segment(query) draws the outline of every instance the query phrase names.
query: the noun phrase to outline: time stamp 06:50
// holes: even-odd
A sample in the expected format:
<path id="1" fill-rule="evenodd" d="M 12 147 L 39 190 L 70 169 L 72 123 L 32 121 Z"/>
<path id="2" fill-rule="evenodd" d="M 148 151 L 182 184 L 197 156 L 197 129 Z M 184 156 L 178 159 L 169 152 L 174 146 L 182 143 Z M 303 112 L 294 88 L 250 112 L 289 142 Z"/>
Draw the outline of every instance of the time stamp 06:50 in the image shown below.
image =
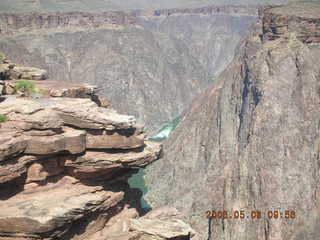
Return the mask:
<path id="1" fill-rule="evenodd" d="M 210 211 L 206 211 L 206 215 L 205 215 L 207 219 L 267 219 L 295 219 L 296 217 L 296 212 L 293 210 L 273 210 L 263 211 L 265 212 L 255 210 L 251 211 L 239 210 L 230 211 L 222 210 L 208 210 Z"/>

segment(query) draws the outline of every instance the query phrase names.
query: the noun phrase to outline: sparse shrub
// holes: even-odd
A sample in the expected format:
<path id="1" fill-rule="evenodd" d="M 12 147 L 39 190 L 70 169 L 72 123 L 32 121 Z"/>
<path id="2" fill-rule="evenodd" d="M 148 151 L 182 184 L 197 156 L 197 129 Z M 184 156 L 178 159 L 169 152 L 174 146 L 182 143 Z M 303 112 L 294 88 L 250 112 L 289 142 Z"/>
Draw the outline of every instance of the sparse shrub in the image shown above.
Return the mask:
<path id="1" fill-rule="evenodd" d="M 5 58 L 5 56 L 1 51 L 0 53 L 0 64 L 2 64 Z"/>
<path id="2" fill-rule="evenodd" d="M 23 79 L 19 81 L 14 85 L 13 92 L 15 95 L 18 92 L 20 92 L 24 94 L 25 96 L 29 96 L 36 92 L 36 89 L 34 84 L 27 80 Z"/>
<path id="3" fill-rule="evenodd" d="M 4 122 L 8 121 L 8 117 L 6 115 L 0 114 L 0 123 L 3 122 Z"/>

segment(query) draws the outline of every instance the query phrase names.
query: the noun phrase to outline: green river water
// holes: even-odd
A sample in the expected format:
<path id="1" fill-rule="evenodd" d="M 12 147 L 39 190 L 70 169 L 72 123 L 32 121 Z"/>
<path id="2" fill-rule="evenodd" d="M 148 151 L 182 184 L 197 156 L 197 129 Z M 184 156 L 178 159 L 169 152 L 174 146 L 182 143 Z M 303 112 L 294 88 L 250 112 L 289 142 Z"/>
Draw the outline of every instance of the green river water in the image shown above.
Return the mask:
<path id="1" fill-rule="evenodd" d="M 152 208 L 144 198 L 143 196 L 148 192 L 148 188 L 144 178 L 145 174 L 145 169 L 141 168 L 137 173 L 133 175 L 129 178 L 128 182 L 131 188 L 136 188 L 141 190 L 142 192 L 142 198 L 140 199 L 141 207 L 147 210 Z M 180 121 L 180 118 L 177 118 L 162 128 L 156 135 L 149 139 L 150 140 L 154 141 L 158 141 L 160 142 L 168 138 L 170 134 L 177 126 Z"/>

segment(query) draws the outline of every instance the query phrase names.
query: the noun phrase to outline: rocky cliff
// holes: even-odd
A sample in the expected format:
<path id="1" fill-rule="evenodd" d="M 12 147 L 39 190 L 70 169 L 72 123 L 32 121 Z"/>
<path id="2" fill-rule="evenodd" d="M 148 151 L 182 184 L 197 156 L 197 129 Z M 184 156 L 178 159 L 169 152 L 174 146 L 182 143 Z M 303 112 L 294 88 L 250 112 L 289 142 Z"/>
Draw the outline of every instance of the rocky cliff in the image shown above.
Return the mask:
<path id="1" fill-rule="evenodd" d="M 263 35 L 266 40 L 273 40 L 281 37 L 285 37 L 288 32 L 294 31 L 296 34 L 298 39 L 303 42 L 309 44 L 313 43 L 318 44 L 320 43 L 320 25 L 319 12 L 317 8 L 317 3 L 311 3 L 305 2 L 298 5 L 291 4 L 284 7 L 273 7 L 269 10 L 265 10 L 263 17 Z"/>
<path id="2" fill-rule="evenodd" d="M 173 239 L 188 239 L 196 233 L 183 221 L 183 217 L 173 208 L 164 208 L 153 211 L 138 219 L 140 211 L 137 189 L 130 189 L 127 180 L 136 170 L 158 159 L 161 153 L 161 144 L 153 142 L 146 141 L 143 127 L 136 124 L 135 117 L 119 114 L 95 94 L 93 86 L 82 84 L 58 82 L 48 80 L 42 81 L 48 77 L 45 70 L 15 65 L 6 59 L 1 61 L 0 100 L 0 240 L 30 240 L 41 239 L 88 240 Z"/>
<path id="3" fill-rule="evenodd" d="M 211 220 L 211 239 L 254 240 L 258 239 L 277 240 L 319 239 L 320 234 L 319 229 L 319 143 L 320 97 L 319 93 L 320 75 L 320 51 L 317 34 L 320 11 L 320 2 L 314 2 L 271 7 L 261 11 L 260 19 L 250 35 L 238 48 L 238 54 L 230 65 L 204 93 L 198 97 L 186 112 L 176 130 L 164 145 L 165 158 L 149 167 L 148 182 L 151 186 L 147 197 L 154 206 L 169 204 L 175 206 L 189 216 L 190 223 L 207 239 L 208 221 L 205 217 L 206 210 L 227 211 L 227 216 Z M 252 219 L 251 211 L 261 211 L 261 219 Z M 235 219 L 235 211 L 244 211 L 244 218 Z M 286 218 L 286 211 L 293 212 L 297 215 Z M 274 211 L 278 211 L 279 217 L 275 218 Z M 268 211 L 273 211 L 269 220 Z"/>
<path id="4" fill-rule="evenodd" d="M 212 15 L 222 15 L 255 16 L 257 15 L 257 7 L 253 5 L 253 6 L 242 5 L 237 6 L 229 5 L 223 5 L 221 6 L 211 6 L 200 8 L 195 8 L 185 9 L 181 8 L 171 9 L 145 10 L 109 11 L 103 12 L 61 12 L 45 13 L 41 12 L 23 13 L 4 13 L 0 14 L 0 33 L 5 34 L 10 34 L 40 30 L 57 29 L 55 28 L 64 29 L 76 29 L 74 28 L 90 29 L 106 27 L 116 28 L 129 26 L 137 23 L 137 17 L 152 17 L 156 18 L 161 17 L 167 17 L 171 15 L 191 14 Z"/>
<path id="5" fill-rule="evenodd" d="M 121 12 L 117 11 L 94 13 L 63 13 L 1 14 L 0 18 L 2 33 L 0 37 L 0 51 L 4 52 L 17 63 L 34 66 L 48 70 L 49 75 L 60 81 L 89 83 L 97 86 L 100 94 L 109 98 L 120 112 L 133 114 L 139 122 L 144 122 L 148 132 L 153 133 L 181 114 L 184 109 L 200 91 L 204 89 L 213 78 L 224 69 L 233 57 L 235 48 L 239 41 L 246 33 L 252 23 L 255 19 L 256 7 L 248 7 L 223 6 L 219 7 L 211 7 L 188 10 L 183 9 Z"/>

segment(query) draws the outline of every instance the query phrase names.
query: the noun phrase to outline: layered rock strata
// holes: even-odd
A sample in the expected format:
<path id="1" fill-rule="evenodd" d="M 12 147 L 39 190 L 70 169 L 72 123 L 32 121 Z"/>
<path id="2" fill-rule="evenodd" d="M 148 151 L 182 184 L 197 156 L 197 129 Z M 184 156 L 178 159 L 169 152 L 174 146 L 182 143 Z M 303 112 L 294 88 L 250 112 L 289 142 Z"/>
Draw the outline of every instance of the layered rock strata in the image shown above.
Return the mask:
<path id="1" fill-rule="evenodd" d="M 71 29 L 69 30 L 80 28 L 90 29 L 101 28 L 122 28 L 136 25 L 138 22 L 138 17 L 156 17 L 169 16 L 175 14 L 193 14 L 214 15 L 257 16 L 257 7 L 253 5 L 239 5 L 235 6 L 231 5 L 223 5 L 219 6 L 211 6 L 200 8 L 186 8 L 166 9 L 114 11 L 100 12 L 59 12 L 45 13 L 41 12 L 29 13 L 0 13 L 0 34 L 13 34 L 19 32 L 26 32 L 39 30 L 62 29 Z"/>
<path id="2" fill-rule="evenodd" d="M 141 225 L 150 228 L 149 223 L 141 223 L 139 228 L 130 228 L 130 219 L 139 217 L 139 199 L 132 199 L 127 181 L 128 177 L 141 167 L 146 166 L 160 157 L 162 150 L 161 144 L 144 140 L 145 137 L 143 127 L 136 124 L 135 118 L 131 116 L 120 114 L 110 107 L 100 107 L 89 97 L 77 98 L 78 94 L 71 94 L 66 97 L 55 97 L 42 96 L 35 98 L 16 95 L 3 95 L 0 104 L 0 114 L 1 118 L 0 127 L 0 239 L 7 240 L 53 239 L 94 240 L 107 239 L 111 240 L 150 239 L 168 239 L 172 237 L 178 239 L 188 239 L 194 233 L 189 226 L 179 220 L 177 224 L 180 230 L 175 231 L 166 227 L 160 227 L 160 231 L 165 234 L 158 238 L 158 232 L 151 233 L 146 237 L 141 229 Z M 63 88 L 68 92 L 75 87 L 67 83 Z M 174 217 L 164 223 L 175 221 Z M 78 88 L 80 94 L 84 88 Z M 48 84 L 41 87 L 52 86 Z"/>
<path id="3" fill-rule="evenodd" d="M 211 87 L 200 96 L 188 110 L 175 131 L 164 145 L 164 158 L 150 166 L 147 182 L 151 184 L 147 196 L 153 206 L 172 205 L 188 215 L 193 227 L 203 234 L 202 239 L 208 239 L 208 219 L 204 218 L 207 210 L 227 211 L 226 217 L 217 217 L 211 221 L 211 239 L 246 240 L 264 239 L 269 240 L 319 240 L 319 198 L 319 144 L 320 136 L 319 127 L 320 115 L 318 110 L 320 106 L 319 86 L 320 82 L 320 49 L 316 39 L 311 45 L 303 36 L 315 36 L 316 26 L 305 30 L 305 34 L 301 35 L 301 26 L 317 22 L 320 16 L 320 2 L 304 3 L 268 8 L 261 12 L 261 20 L 250 35 L 239 47 L 239 52 L 230 66 L 225 70 Z M 269 34 L 265 30 L 270 23 L 279 24 L 279 14 L 285 19 L 290 19 L 293 13 L 300 24 L 289 23 L 290 27 L 283 27 L 284 33 L 274 38 L 263 37 Z M 261 211 L 261 219 L 252 218 L 251 211 Z M 243 210 L 244 216 L 237 219 L 234 214 Z M 300 11 L 288 12 L 293 6 Z M 163 181 L 156 181 L 161 177 Z"/>
<path id="4" fill-rule="evenodd" d="M 25 32 L 37 30 L 44 30 L 60 28 L 65 29 L 86 28 L 91 29 L 104 27 L 109 28 L 116 28 L 129 26 L 134 24 L 135 20 L 133 16 L 128 12 L 122 11 L 108 11 L 110 12 L 95 13 L 85 12 L 87 13 L 79 12 L 57 13 L 28 13 L 20 14 L 8 13 L 0 14 L 0 34 L 10 34 L 18 32 Z"/>

